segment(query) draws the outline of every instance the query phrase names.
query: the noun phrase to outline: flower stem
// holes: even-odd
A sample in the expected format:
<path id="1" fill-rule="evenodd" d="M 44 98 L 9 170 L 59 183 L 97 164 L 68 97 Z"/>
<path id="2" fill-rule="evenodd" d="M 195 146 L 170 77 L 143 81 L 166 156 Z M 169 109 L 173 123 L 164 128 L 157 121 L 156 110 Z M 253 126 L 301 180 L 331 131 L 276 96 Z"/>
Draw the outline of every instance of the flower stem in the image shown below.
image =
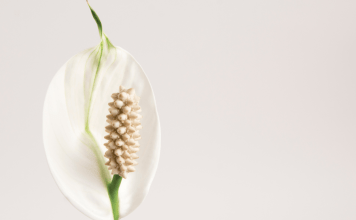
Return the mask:
<path id="1" fill-rule="evenodd" d="M 119 218 L 119 202 L 118 193 L 119 189 L 122 179 L 122 177 L 116 174 L 115 174 L 110 184 L 108 184 L 108 187 L 107 187 L 112 207 L 113 214 L 114 218 L 114 220 L 118 220 Z"/>

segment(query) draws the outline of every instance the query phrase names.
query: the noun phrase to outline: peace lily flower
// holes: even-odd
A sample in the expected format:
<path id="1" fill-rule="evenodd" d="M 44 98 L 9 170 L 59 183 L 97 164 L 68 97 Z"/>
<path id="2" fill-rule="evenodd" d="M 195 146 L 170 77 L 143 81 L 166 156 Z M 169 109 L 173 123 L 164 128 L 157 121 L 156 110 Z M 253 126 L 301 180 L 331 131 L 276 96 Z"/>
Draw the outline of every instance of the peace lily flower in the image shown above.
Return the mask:
<path id="1" fill-rule="evenodd" d="M 89 6 L 98 27 L 101 40 L 98 46 L 86 50 L 72 57 L 57 73 L 50 84 L 45 100 L 43 118 L 43 132 L 44 144 L 49 166 L 53 176 L 61 191 L 74 206 L 89 217 L 95 220 L 116 220 L 126 216 L 139 206 L 148 192 L 157 168 L 160 149 L 160 126 L 153 92 L 147 77 L 138 63 L 130 54 L 121 48 L 114 46 L 103 32 L 101 22 L 93 9 Z M 118 136 L 104 137 L 113 132 L 117 132 Z M 119 119 L 117 113 L 127 114 Z M 137 113 L 141 110 L 142 119 Z M 116 120 L 119 124 L 113 125 Z M 126 138 L 121 135 L 127 134 Z M 112 102 L 118 100 L 116 104 Z M 114 125 L 119 127 L 114 129 Z M 122 141 L 119 137 L 123 137 Z"/>

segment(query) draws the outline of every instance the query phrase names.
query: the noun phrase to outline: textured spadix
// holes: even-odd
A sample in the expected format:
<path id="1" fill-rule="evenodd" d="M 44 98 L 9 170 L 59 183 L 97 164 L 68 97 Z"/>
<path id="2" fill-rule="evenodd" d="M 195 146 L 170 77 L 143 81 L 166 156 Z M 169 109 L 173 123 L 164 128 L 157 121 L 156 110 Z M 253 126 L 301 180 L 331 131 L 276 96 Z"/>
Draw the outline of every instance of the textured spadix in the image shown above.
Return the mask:
<path id="1" fill-rule="evenodd" d="M 139 131 L 142 127 L 140 120 L 143 117 L 137 112 L 141 112 L 141 108 L 139 105 L 140 98 L 135 94 L 135 90 L 133 88 L 127 89 L 120 87 L 119 93 L 115 93 L 112 95 L 113 101 L 109 103 L 110 109 L 109 108 L 110 113 L 107 117 L 108 126 L 106 128 L 108 135 L 104 137 L 109 141 L 105 145 L 107 149 L 104 156 L 110 160 L 106 164 L 112 172 L 113 175 L 117 174 L 123 178 L 127 178 L 127 174 L 135 171 L 134 166 L 138 164 L 135 160 L 139 158 L 137 154 L 139 150 L 140 145 L 138 141 L 141 137 Z"/>
<path id="2" fill-rule="evenodd" d="M 136 153 L 140 159 L 140 165 L 135 167 L 136 171 L 128 175 L 127 179 L 122 180 L 119 192 L 120 212 L 120 218 L 124 217 L 134 210 L 142 201 L 147 194 L 157 168 L 160 148 L 160 129 L 153 91 L 147 77 L 138 63 L 129 53 L 118 47 L 113 46 L 101 29 L 101 22 L 97 20 L 102 40 L 98 46 L 84 51 L 76 55 L 63 65 L 54 77 L 48 89 L 44 104 L 43 127 L 43 135 L 46 154 L 51 172 L 61 191 L 72 204 L 89 217 L 96 220 L 113 220 L 112 210 L 106 186 L 110 183 L 112 176 L 104 163 L 108 160 L 104 158 L 105 148 L 105 128 L 107 124 L 108 103 L 112 101 L 111 95 L 119 90 L 120 85 L 129 88 L 134 88 L 137 96 L 141 97 L 140 102 L 142 119 L 141 120 L 142 125 L 145 129 L 141 130 L 140 151 Z"/>

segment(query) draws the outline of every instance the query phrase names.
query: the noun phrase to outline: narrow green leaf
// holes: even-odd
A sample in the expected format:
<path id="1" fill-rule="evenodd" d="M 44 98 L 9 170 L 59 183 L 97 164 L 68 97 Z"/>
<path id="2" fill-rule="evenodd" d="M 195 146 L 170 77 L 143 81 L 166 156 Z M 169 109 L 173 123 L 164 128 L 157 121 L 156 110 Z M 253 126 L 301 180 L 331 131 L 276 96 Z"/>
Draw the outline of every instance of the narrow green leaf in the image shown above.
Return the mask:
<path id="1" fill-rule="evenodd" d="M 88 0 L 87 1 L 87 3 L 91 11 L 93 17 L 97 24 L 99 32 L 100 37 L 102 38 L 103 36 L 102 25 L 100 20 L 98 16 L 94 10 L 93 10 L 88 1 Z"/>

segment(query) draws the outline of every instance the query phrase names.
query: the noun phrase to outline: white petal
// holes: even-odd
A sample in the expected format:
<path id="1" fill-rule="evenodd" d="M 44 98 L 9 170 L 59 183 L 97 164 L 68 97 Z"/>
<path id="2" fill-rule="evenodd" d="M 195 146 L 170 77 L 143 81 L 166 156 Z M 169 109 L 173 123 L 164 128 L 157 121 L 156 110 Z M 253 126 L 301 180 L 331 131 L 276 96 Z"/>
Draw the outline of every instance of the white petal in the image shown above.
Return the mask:
<path id="1" fill-rule="evenodd" d="M 129 53 L 118 47 L 109 48 L 105 41 L 103 45 L 84 51 L 70 59 L 57 73 L 51 83 L 46 96 L 44 108 L 43 125 L 44 144 L 49 165 L 54 178 L 60 189 L 72 204 L 90 218 L 99 220 L 112 220 L 113 218 L 110 200 L 107 191 L 106 184 L 111 181 L 111 176 L 107 168 L 104 164 L 107 160 L 103 156 L 106 150 L 104 146 L 105 126 L 107 126 L 106 117 L 109 108 L 108 103 L 112 101 L 111 94 L 119 91 L 120 84 L 127 88 L 134 88 L 137 95 L 141 97 L 140 102 L 143 117 L 141 121 L 143 128 L 140 132 L 142 137 L 140 141 L 139 164 L 135 167 L 136 171 L 128 174 L 127 179 L 123 179 L 119 190 L 120 212 L 120 218 L 127 216 L 140 204 L 148 192 L 157 168 L 160 149 L 160 127 L 153 92 L 147 77 L 138 63 Z M 100 58 L 100 49 L 103 48 L 101 59 Z M 99 70 L 96 69 L 100 61 Z"/>

